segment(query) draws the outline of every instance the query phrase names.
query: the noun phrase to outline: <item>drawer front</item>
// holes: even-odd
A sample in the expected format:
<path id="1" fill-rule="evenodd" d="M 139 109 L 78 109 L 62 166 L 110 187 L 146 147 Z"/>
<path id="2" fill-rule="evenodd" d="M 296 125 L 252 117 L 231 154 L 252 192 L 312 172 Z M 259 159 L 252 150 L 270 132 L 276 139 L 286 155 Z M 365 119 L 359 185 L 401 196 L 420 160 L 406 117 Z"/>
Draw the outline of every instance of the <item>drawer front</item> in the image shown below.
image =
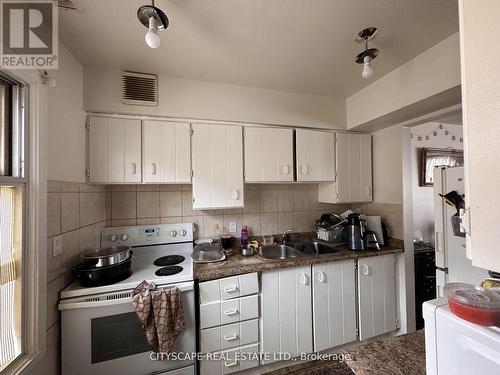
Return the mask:
<path id="1" fill-rule="evenodd" d="M 243 346 L 222 352 L 224 355 L 224 359 L 216 360 L 202 360 L 200 363 L 200 375 L 222 375 L 234 373 L 238 371 L 249 369 L 259 366 L 260 363 L 257 356 L 259 349 L 259 344 L 253 344 L 251 345 Z"/>
<path id="2" fill-rule="evenodd" d="M 257 318 L 259 317 L 259 295 L 253 295 L 249 296 L 240 298 L 240 321 L 247 320 Z"/>
<path id="3" fill-rule="evenodd" d="M 259 343 L 259 328 L 258 319 L 212 328 L 202 330 L 200 336 L 200 347 L 202 352 L 209 353 L 255 343 Z"/>
<path id="4" fill-rule="evenodd" d="M 200 326 L 203 330 L 205 328 L 217 326 L 221 324 L 221 302 L 212 302 L 212 303 L 200 305 Z"/>
<path id="5" fill-rule="evenodd" d="M 226 300 L 258 293 L 259 291 L 258 277 L 257 273 L 251 273 L 242 275 L 229 277 L 200 283 L 200 300 L 202 304 Z"/>

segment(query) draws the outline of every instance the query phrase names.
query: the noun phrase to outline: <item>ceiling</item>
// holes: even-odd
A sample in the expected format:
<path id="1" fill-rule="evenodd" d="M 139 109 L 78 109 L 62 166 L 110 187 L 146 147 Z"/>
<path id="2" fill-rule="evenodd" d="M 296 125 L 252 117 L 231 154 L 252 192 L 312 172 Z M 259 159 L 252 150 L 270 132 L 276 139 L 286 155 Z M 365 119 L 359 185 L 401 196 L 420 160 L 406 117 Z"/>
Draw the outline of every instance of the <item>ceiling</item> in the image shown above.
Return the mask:
<path id="1" fill-rule="evenodd" d="M 157 0 L 156 3 L 170 18 L 170 28 L 160 33 L 161 45 L 157 50 L 149 49 L 144 42 L 145 29 L 135 16 L 138 8 L 148 0 L 73 0 L 82 11 L 60 10 L 59 34 L 63 42 L 84 65 L 102 66 L 149 73 L 163 74 L 174 77 L 318 95 L 347 97 L 459 30 L 457 0 L 187 0 Z M 376 74 L 366 81 L 361 76 L 361 66 L 354 63 L 355 56 L 363 47 L 352 40 L 356 32 L 368 26 L 376 26 L 381 30 L 371 45 L 381 50 L 380 54 L 373 64 Z"/>

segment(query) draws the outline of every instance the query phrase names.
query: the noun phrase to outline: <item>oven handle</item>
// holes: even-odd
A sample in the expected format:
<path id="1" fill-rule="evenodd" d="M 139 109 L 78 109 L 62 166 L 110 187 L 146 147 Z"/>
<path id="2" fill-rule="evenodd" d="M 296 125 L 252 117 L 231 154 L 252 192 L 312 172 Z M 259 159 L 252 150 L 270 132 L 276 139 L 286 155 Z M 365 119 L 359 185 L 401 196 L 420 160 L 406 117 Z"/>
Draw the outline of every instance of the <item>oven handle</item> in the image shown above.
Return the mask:
<path id="1" fill-rule="evenodd" d="M 87 299 L 95 299 L 103 297 L 106 299 L 100 300 L 95 300 L 76 302 L 71 301 L 75 299 L 62 300 L 59 304 L 58 307 L 60 311 L 74 309 L 85 308 L 102 307 L 122 304 L 131 303 L 132 289 L 127 291 L 121 291 L 113 293 L 107 293 L 99 295 L 95 295 L 87 297 L 83 297 L 77 298 L 78 300 Z M 187 282 L 179 284 L 171 285 L 167 285 L 162 287 L 168 287 L 176 286 L 181 292 L 185 292 L 190 291 L 194 289 L 194 282 Z M 128 297 L 118 298 L 113 298 L 113 296 L 118 295 L 122 295 L 124 294 L 128 294 Z M 160 288 L 163 286 L 158 286 Z"/>

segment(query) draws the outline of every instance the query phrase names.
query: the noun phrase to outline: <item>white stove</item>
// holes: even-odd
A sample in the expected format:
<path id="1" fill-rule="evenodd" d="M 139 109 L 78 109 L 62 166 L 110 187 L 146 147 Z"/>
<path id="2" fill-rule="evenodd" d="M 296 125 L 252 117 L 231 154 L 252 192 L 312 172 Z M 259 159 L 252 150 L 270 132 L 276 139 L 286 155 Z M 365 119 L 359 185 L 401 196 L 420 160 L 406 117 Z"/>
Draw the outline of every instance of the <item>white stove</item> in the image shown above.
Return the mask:
<path id="1" fill-rule="evenodd" d="M 193 227 L 191 223 L 183 223 L 179 224 L 166 224 L 150 226 L 104 228 L 101 232 L 101 247 L 125 245 L 132 247 L 133 256 L 132 260 L 131 275 L 124 280 L 110 285 L 91 287 L 84 287 L 77 281 L 61 292 L 61 299 L 87 295 L 133 289 L 144 280 L 157 286 L 193 280 L 193 264 L 191 256 L 193 248 Z M 155 265 L 155 261 L 163 257 L 168 257 L 160 262 Z"/>
<path id="2" fill-rule="evenodd" d="M 196 351 L 195 306 L 192 253 L 193 245 L 193 225 L 188 223 L 145 226 L 106 228 L 101 231 L 101 247 L 124 245 L 131 246 L 133 253 L 131 275 L 124 280 L 110 285 L 91 287 L 83 287 L 77 281 L 61 292 L 59 307 L 61 311 L 62 347 L 62 373 L 76 375 L 99 374 L 144 375 L 152 373 L 194 375 L 194 360 L 171 360 L 155 361 L 150 358 L 151 351 L 133 307 L 131 299 L 134 288 L 145 280 L 153 287 L 176 287 L 181 291 L 186 324 L 186 328 L 176 339 L 173 352 L 191 353 Z"/>

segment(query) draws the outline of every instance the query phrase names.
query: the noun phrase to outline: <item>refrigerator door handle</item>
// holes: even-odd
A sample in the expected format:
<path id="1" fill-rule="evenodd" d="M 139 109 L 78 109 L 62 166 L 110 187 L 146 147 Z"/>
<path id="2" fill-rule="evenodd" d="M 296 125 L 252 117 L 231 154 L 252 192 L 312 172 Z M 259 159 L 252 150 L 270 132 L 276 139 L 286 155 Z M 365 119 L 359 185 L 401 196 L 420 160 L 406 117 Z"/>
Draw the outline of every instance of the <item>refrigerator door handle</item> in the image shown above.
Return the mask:
<path id="1" fill-rule="evenodd" d="M 436 252 L 443 252 L 444 244 L 444 237 L 442 232 L 436 232 L 435 235 L 436 248 Z"/>
<path id="2" fill-rule="evenodd" d="M 448 274 L 448 268 L 446 267 L 440 267 L 436 266 L 436 268 L 435 266 L 436 270 L 444 272 L 447 274 Z"/>

